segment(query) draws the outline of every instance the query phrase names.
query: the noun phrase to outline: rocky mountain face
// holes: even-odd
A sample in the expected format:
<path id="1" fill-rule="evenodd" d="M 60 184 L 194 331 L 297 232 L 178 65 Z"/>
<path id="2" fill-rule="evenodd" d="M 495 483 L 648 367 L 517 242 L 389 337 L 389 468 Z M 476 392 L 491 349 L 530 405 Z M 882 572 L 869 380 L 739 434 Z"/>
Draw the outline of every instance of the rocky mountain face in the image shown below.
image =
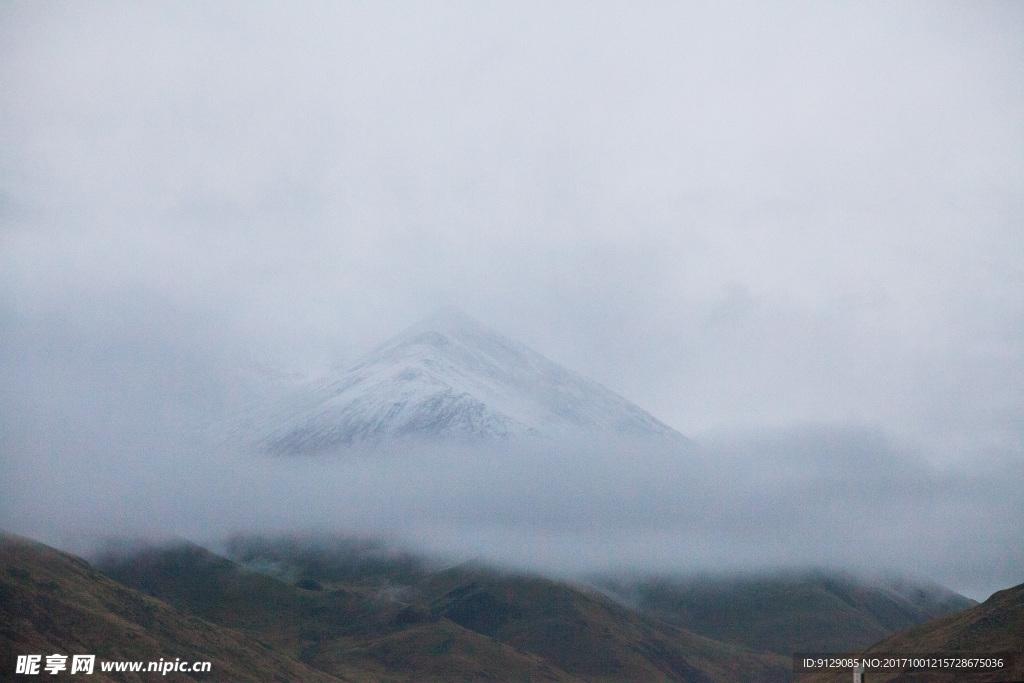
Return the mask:
<path id="1" fill-rule="evenodd" d="M 262 447 L 273 452 L 294 454 L 320 452 L 341 447 L 398 438 L 488 440 L 522 437 L 556 438 L 574 434 L 667 439 L 685 441 L 684 437 L 637 406 L 599 384 L 565 368 L 521 344 L 487 328 L 461 312 L 446 310 L 418 323 L 354 363 L 348 370 L 306 391 L 287 408 L 268 420 L 259 439 Z"/>

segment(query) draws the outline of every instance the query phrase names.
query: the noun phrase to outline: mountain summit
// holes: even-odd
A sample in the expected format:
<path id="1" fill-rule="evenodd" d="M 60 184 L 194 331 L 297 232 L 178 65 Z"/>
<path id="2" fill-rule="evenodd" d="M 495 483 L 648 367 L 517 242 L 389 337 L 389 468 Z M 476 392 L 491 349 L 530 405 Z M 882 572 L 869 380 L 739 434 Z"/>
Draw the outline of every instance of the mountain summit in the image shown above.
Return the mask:
<path id="1" fill-rule="evenodd" d="M 523 345 L 492 331 L 458 310 L 445 309 L 415 325 L 363 357 L 341 375 L 317 389 L 317 398 L 279 424 L 263 442 L 272 452 L 304 453 L 393 438 L 468 439 L 491 439 L 522 436 L 555 437 L 574 434 L 684 439 L 680 434 L 619 395 L 551 361 Z"/>

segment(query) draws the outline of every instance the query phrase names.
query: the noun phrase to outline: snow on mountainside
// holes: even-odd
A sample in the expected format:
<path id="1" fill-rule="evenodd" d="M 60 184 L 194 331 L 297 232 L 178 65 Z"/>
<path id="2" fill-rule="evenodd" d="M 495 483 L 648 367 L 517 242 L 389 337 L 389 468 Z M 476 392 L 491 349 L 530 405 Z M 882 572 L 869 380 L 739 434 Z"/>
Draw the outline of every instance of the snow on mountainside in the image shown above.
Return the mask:
<path id="1" fill-rule="evenodd" d="M 306 453 L 398 437 L 480 439 L 526 436 L 551 437 L 582 432 L 595 436 L 608 435 L 685 439 L 680 434 L 617 394 L 549 360 L 529 348 L 488 329 L 461 312 L 446 310 L 417 324 L 360 359 L 341 376 L 315 387 L 296 408 L 272 421 L 276 423 L 260 440 L 264 448 L 278 453 Z"/>

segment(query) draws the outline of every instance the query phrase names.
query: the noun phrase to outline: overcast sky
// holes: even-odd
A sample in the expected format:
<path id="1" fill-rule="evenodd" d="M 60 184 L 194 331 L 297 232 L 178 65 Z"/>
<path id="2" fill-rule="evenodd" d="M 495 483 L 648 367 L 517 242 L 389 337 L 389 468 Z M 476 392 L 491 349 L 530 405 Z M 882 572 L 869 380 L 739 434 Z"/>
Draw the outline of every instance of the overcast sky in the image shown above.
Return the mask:
<path id="1" fill-rule="evenodd" d="M 174 428 L 195 405 L 220 402 L 212 367 L 236 357 L 305 370 L 340 364 L 441 306 L 450 304 L 631 399 L 681 432 L 693 436 L 826 425 L 869 430 L 933 463 L 972 469 L 1023 462 L 1024 408 L 1024 5 L 1017 3 L 89 3 L 6 2 L 0 5 L 0 421 L 8 463 L 62 429 L 103 439 L 141 421 Z"/>

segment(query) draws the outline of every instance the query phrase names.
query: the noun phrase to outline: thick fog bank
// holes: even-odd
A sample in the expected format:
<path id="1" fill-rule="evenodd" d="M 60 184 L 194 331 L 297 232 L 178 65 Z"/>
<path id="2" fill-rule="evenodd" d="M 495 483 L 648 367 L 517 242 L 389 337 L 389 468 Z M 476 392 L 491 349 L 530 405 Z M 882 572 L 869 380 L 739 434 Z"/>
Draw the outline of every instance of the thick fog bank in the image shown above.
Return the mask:
<path id="1" fill-rule="evenodd" d="M 891 571 L 928 577 L 977 599 L 1024 580 L 1022 465 L 1017 456 L 992 457 L 987 468 L 939 469 L 913 453 L 893 450 L 881 434 L 857 429 L 809 427 L 780 432 L 708 439 L 683 447 L 648 442 L 413 446 L 300 458 L 282 458 L 194 441 L 98 442 L 63 437 L 6 439 L 1 518 L 5 528 L 74 550 L 111 536 L 182 537 L 214 547 L 234 533 L 335 533 L 380 537 L 417 551 L 563 575 L 607 571 L 672 573 L 750 571 L 809 566 L 878 573 Z"/>

